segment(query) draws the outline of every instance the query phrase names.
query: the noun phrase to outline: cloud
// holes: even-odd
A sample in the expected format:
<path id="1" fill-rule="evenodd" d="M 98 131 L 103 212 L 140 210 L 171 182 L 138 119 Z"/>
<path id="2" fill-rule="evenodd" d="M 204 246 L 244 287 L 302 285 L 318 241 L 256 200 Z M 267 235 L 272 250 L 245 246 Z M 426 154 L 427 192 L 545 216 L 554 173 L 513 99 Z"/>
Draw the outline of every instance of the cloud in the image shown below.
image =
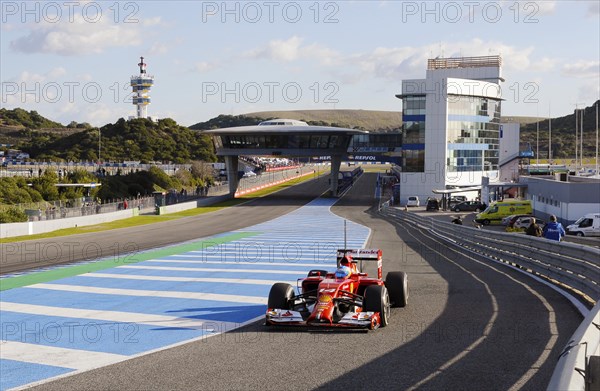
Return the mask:
<path id="1" fill-rule="evenodd" d="M 589 17 L 597 18 L 600 14 L 600 2 L 596 1 L 591 1 L 587 9 L 586 16 Z"/>
<path id="2" fill-rule="evenodd" d="M 166 54 L 168 51 L 169 47 L 167 44 L 163 43 L 155 42 L 150 48 L 148 52 L 151 56 L 152 55 L 156 56 Z"/>
<path id="3" fill-rule="evenodd" d="M 18 77 L 12 77 L 9 81 L 28 84 L 39 83 L 46 81 L 54 82 L 59 78 L 67 74 L 66 68 L 61 67 L 57 67 L 43 74 L 38 73 L 30 72 L 26 70 L 22 71 Z"/>
<path id="4" fill-rule="evenodd" d="M 541 72 L 549 71 L 555 68 L 559 60 L 546 57 L 543 57 L 543 58 L 533 63 L 530 68 L 532 71 Z"/>
<path id="5" fill-rule="evenodd" d="M 143 42 L 142 33 L 138 24 L 127 23 L 119 24 L 113 24 L 105 18 L 95 23 L 91 23 L 80 16 L 75 15 L 72 22 L 54 23 L 42 22 L 31 27 L 28 34 L 11 41 L 10 46 L 14 51 L 24 53 L 49 53 L 67 56 L 95 53 L 101 53 L 108 48 L 117 47 L 136 46 Z"/>
<path id="6" fill-rule="evenodd" d="M 326 68 L 333 78 L 349 84 L 356 84 L 372 78 L 396 82 L 406 79 L 424 77 L 427 60 L 440 53 L 440 42 L 418 47 L 409 46 L 387 47 L 378 47 L 370 51 L 344 54 L 318 43 L 305 44 L 302 37 L 295 35 L 289 38 L 275 40 L 244 53 L 242 57 L 246 59 L 270 60 L 300 66 L 306 59 Z M 503 69 L 509 71 L 528 71 L 545 72 L 557 67 L 558 59 L 546 57 L 540 59 L 534 58 L 534 46 L 519 47 L 492 40 L 485 41 L 478 38 L 465 41 L 441 43 L 442 56 L 447 58 L 501 55 L 503 60 Z M 210 65 L 200 62 L 195 68 L 200 71 L 211 70 Z"/>
<path id="7" fill-rule="evenodd" d="M 536 11 L 539 11 L 540 16 L 541 15 L 549 15 L 554 14 L 556 7 L 557 1 L 544 0 L 542 1 L 537 1 L 535 2 L 537 6 L 538 7 Z M 527 10 L 530 11 L 531 13 L 531 10 Z"/>
<path id="8" fill-rule="evenodd" d="M 334 65 L 338 63 L 340 55 L 337 51 L 316 43 L 308 45 L 302 45 L 303 39 L 295 35 L 286 40 L 273 40 L 269 42 L 263 47 L 246 52 L 242 57 L 254 59 L 266 59 L 281 62 L 291 62 L 304 59 L 315 59 L 320 63 L 326 65 Z"/>
<path id="9" fill-rule="evenodd" d="M 198 62 L 194 64 L 193 71 L 201 73 L 209 72 L 219 67 L 219 64 L 215 62 L 211 63 L 204 61 L 200 62 Z"/>
<path id="10" fill-rule="evenodd" d="M 600 74 L 600 61 L 593 61 L 581 60 L 574 63 L 564 65 L 562 69 L 563 75 L 572 77 L 581 78 L 598 78 Z"/>
<path id="11" fill-rule="evenodd" d="M 143 20 L 142 23 L 145 26 L 163 26 L 166 24 L 162 21 L 161 17 L 151 17 L 153 18 L 148 18 Z"/>

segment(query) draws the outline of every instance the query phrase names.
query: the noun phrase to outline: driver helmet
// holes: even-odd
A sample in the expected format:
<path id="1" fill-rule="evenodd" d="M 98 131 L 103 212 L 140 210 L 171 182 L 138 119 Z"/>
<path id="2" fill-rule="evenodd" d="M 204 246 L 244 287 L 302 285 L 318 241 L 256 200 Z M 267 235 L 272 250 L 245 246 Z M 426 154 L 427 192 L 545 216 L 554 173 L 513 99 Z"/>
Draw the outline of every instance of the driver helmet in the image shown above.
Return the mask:
<path id="1" fill-rule="evenodd" d="M 340 265 L 346 266 L 350 266 L 350 265 L 352 261 L 352 256 L 349 254 L 345 254 L 343 258 L 340 261 Z"/>
<path id="2" fill-rule="evenodd" d="M 338 279 L 343 279 L 347 278 L 351 275 L 352 271 L 348 266 L 341 266 L 336 269 L 335 276 Z"/>

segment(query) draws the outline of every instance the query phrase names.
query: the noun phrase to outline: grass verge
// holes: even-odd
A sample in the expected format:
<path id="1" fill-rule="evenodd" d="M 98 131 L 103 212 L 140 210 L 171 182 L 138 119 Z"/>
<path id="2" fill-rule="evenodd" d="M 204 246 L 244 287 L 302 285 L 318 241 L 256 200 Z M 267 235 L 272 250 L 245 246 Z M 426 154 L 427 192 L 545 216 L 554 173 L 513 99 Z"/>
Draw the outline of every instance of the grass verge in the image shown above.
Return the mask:
<path id="1" fill-rule="evenodd" d="M 174 220 L 181 218 L 195 216 L 216 211 L 221 209 L 238 205 L 249 201 L 253 199 L 265 196 L 315 178 L 311 174 L 307 176 L 296 178 L 281 184 L 267 188 L 210 206 L 196 208 L 165 215 L 143 215 L 115 221 L 94 225 L 78 227 L 68 228 L 41 234 L 30 235 L 6 238 L 0 240 L 1 243 L 8 243 L 57 237 L 79 234 L 97 232 L 138 226 Z"/>

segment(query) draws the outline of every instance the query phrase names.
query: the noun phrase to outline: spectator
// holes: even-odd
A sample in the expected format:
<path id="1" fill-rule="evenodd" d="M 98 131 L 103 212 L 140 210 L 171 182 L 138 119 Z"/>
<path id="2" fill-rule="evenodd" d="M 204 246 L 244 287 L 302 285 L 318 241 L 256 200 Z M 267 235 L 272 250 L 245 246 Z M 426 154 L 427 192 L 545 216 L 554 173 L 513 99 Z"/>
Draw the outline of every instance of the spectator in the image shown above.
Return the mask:
<path id="1" fill-rule="evenodd" d="M 124 210 L 128 209 L 128 202 L 127 198 L 126 198 L 123 203 L 123 209 L 126 209 Z"/>
<path id="2" fill-rule="evenodd" d="M 542 231 L 541 227 L 537 224 L 536 218 L 532 218 L 531 222 L 526 231 L 526 235 L 540 237 L 542 236 Z"/>
<path id="3" fill-rule="evenodd" d="M 557 219 L 555 215 L 550 215 L 550 222 L 545 225 L 542 232 L 544 237 L 551 240 L 560 241 L 562 240 L 566 233 L 561 223 L 557 222 Z"/>

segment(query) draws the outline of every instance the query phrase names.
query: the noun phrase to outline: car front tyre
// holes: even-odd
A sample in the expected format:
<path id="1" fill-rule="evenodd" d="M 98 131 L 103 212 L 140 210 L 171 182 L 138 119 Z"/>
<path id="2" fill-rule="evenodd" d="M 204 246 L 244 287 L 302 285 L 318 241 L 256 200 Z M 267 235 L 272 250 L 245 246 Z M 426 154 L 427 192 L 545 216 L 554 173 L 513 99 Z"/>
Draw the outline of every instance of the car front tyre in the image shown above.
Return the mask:
<path id="1" fill-rule="evenodd" d="M 371 285 L 365 289 L 363 306 L 366 312 L 380 312 L 381 323 L 381 327 L 385 327 L 389 324 L 390 310 L 390 302 L 387 288 L 385 286 L 375 285 Z"/>
<path id="2" fill-rule="evenodd" d="M 291 284 L 285 283 L 275 283 L 272 287 L 269 293 L 267 306 L 271 309 L 290 309 L 290 301 L 294 295 L 294 290 Z"/>

